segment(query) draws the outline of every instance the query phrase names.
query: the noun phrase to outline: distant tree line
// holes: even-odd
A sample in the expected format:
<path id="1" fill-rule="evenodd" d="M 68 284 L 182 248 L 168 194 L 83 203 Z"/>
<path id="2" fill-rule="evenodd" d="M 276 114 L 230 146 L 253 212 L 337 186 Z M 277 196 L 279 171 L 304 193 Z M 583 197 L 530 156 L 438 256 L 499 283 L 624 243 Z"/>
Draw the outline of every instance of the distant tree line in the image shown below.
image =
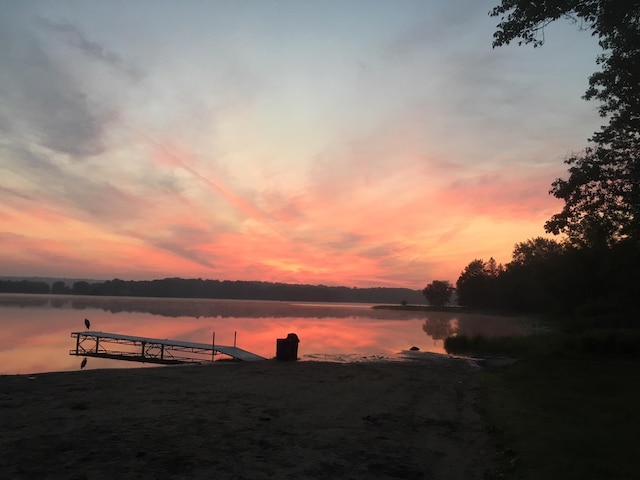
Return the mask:
<path id="1" fill-rule="evenodd" d="M 15 281 L 17 280 L 0 280 L 0 292 L 5 293 L 18 293 L 41 294 L 45 294 L 50 293 L 50 287 L 48 283 L 39 281 L 23 280 Z"/>
<path id="2" fill-rule="evenodd" d="M 301 301 L 372 303 L 421 303 L 423 299 L 420 291 L 403 288 L 354 288 L 334 286 L 277 283 L 254 281 L 237 281 L 170 278 L 156 280 L 138 281 L 117 279 L 101 282 L 76 281 L 70 287 L 62 280 L 56 281 L 50 286 L 47 282 L 29 281 L 0 281 L 0 293 L 41 293 L 83 295 L 194 298 Z"/>

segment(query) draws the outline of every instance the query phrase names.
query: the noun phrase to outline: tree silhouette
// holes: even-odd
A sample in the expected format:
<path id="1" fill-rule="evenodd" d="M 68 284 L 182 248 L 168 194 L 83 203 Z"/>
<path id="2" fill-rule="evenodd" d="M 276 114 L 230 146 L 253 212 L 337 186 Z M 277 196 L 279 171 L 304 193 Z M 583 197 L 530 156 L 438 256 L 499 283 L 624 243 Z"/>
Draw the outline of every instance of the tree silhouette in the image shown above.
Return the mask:
<path id="1" fill-rule="evenodd" d="M 516 244 L 513 251 L 511 264 L 520 265 L 531 265 L 536 263 L 540 263 L 557 258 L 564 251 L 564 247 L 558 242 L 554 240 L 541 237 L 538 237 Z"/>
<path id="2" fill-rule="evenodd" d="M 442 307 L 448 304 L 455 289 L 449 281 L 438 280 L 434 280 L 423 289 L 423 293 L 430 305 L 437 307 Z"/>
<path id="3" fill-rule="evenodd" d="M 425 320 L 422 328 L 424 332 L 435 340 L 443 340 L 453 335 L 456 331 L 456 329 L 453 324 L 454 318 L 430 317 Z"/>
<path id="4" fill-rule="evenodd" d="M 464 306 L 474 308 L 494 308 L 498 306 L 498 292 L 499 280 L 504 272 L 504 267 L 491 258 L 487 263 L 480 259 L 476 259 L 469 263 L 465 269 L 460 275 L 456 284 L 456 289 L 458 296 L 458 303 Z"/>
<path id="5" fill-rule="evenodd" d="M 563 18 L 578 24 L 581 29 L 590 31 L 598 40 L 603 52 L 596 60 L 602 69 L 590 76 L 584 99 L 600 101 L 599 114 L 608 121 L 590 139 L 591 145 L 581 153 L 569 157 L 566 162 L 569 166 L 569 179 L 556 179 L 549 193 L 564 201 L 564 208 L 545 224 L 546 231 L 554 234 L 565 233 L 571 243 L 577 246 L 604 249 L 626 239 L 640 243 L 640 3 L 636 0 L 563 0 L 540 2 L 517 0 L 503 0 L 500 5 L 491 10 L 490 15 L 501 18 L 494 36 L 494 47 L 506 45 L 514 41 L 539 47 L 545 43 L 544 28 L 555 20 Z"/>

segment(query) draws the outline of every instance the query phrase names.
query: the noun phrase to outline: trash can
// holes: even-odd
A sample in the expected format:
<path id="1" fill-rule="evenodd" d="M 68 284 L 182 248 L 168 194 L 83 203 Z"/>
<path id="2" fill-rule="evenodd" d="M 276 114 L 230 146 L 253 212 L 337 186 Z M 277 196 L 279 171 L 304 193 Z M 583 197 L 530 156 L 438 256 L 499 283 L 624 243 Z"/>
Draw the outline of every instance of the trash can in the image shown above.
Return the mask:
<path id="1" fill-rule="evenodd" d="M 293 361 L 297 360 L 299 339 L 295 333 L 291 333 L 285 338 L 281 339 L 277 339 L 276 352 L 276 359 L 286 361 Z"/>

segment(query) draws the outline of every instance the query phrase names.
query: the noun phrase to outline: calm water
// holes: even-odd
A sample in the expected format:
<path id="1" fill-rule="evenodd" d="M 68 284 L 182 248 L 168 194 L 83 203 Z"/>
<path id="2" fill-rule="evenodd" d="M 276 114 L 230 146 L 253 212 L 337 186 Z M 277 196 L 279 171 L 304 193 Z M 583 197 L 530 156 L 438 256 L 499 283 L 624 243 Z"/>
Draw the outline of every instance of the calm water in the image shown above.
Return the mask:
<path id="1" fill-rule="evenodd" d="M 372 305 L 187 299 L 107 297 L 90 297 L 0 294 L 0 374 L 11 374 L 74 370 L 79 368 L 81 358 L 67 353 L 76 345 L 69 333 L 84 330 L 84 318 L 91 319 L 91 330 L 149 337 L 174 339 L 210 344 L 215 331 L 215 344 L 233 345 L 235 336 L 238 347 L 268 358 L 275 357 L 276 339 L 285 337 L 289 333 L 296 333 L 300 339 L 299 356 L 301 360 L 319 360 L 352 361 L 380 357 L 396 358 L 413 345 L 422 351 L 444 353 L 443 340 L 452 333 L 493 335 L 520 334 L 526 331 L 527 323 L 523 318 L 486 316 L 466 314 L 408 312 L 370 309 Z M 120 368 L 141 367 L 140 363 L 89 358 L 87 368 Z"/>

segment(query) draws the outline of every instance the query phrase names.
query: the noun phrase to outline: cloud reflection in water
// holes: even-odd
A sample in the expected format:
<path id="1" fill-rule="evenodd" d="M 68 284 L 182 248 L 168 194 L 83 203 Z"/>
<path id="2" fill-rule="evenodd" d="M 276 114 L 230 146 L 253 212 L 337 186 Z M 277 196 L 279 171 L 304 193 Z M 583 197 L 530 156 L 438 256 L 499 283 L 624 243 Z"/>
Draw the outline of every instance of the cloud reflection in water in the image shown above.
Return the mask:
<path id="1" fill-rule="evenodd" d="M 269 358 L 275 357 L 276 338 L 283 338 L 289 333 L 296 333 L 300 338 L 299 356 L 304 360 L 325 359 L 329 356 L 348 358 L 379 355 L 390 356 L 416 345 L 423 351 L 444 353 L 443 340 L 450 333 L 516 334 L 525 331 L 519 319 L 464 314 L 412 312 L 370 309 L 370 305 L 190 299 L 111 297 L 91 297 L 32 295 L 0 295 L 0 327 L 3 333 L 0 343 L 0 373 L 5 374 L 74 370 L 79 368 L 80 359 L 67 353 L 75 346 L 69 332 L 84 330 L 84 318 L 90 318 L 93 330 L 139 336 L 174 339 L 211 344 L 214 331 L 217 345 L 232 345 L 236 334 L 238 347 Z M 90 358 L 86 368 L 123 368 L 144 366 L 137 363 Z"/>

